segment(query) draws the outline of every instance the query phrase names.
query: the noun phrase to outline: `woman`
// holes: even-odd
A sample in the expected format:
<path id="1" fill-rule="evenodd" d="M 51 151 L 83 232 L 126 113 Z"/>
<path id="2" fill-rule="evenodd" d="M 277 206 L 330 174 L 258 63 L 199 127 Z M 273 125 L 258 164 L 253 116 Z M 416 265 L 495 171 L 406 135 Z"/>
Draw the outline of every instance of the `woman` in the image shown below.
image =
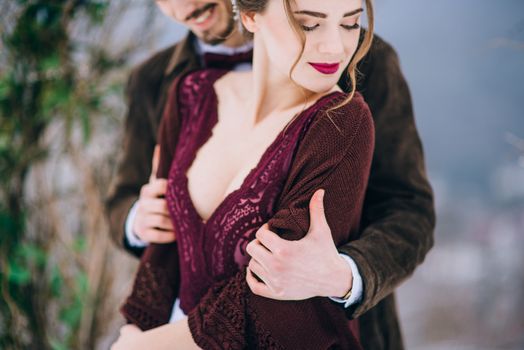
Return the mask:
<path id="1" fill-rule="evenodd" d="M 327 197 L 325 210 L 335 243 L 340 244 L 356 237 L 373 148 L 373 126 L 369 111 L 360 94 L 343 94 L 336 85 L 347 65 L 351 81 L 355 83 L 355 66 L 369 48 L 373 23 L 371 3 L 366 1 L 369 27 L 359 48 L 361 0 L 327 0 L 320 3 L 316 0 L 238 0 L 237 4 L 245 29 L 254 35 L 253 72 L 233 72 L 206 70 L 194 72 L 179 79 L 172 88 L 160 133 L 161 156 L 158 175 L 168 179 L 167 201 L 177 236 L 176 245 L 151 245 L 143 256 L 133 291 L 122 310 L 131 325 L 123 327 L 114 349 L 167 348 L 171 347 L 216 349 L 223 348 L 360 348 L 356 329 L 346 320 L 343 309 L 324 298 L 292 302 L 270 300 L 252 294 L 246 285 L 257 281 L 256 273 L 264 268 L 247 257 L 245 247 L 262 223 L 268 221 L 271 229 L 287 239 L 298 239 L 305 234 L 309 225 L 308 203 L 315 190 L 323 187 Z M 177 296 L 179 301 L 171 315 L 172 306 Z"/>

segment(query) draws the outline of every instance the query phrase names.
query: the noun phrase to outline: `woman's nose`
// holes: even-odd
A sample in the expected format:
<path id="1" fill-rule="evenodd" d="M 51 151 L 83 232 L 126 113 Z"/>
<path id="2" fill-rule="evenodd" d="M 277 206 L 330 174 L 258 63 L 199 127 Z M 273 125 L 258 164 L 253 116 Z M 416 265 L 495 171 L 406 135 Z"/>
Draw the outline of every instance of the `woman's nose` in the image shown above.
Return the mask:
<path id="1" fill-rule="evenodd" d="M 338 31 L 331 31 L 325 34 L 320 40 L 318 47 L 319 52 L 325 54 L 340 54 L 344 52 L 344 44 L 341 36 Z"/>

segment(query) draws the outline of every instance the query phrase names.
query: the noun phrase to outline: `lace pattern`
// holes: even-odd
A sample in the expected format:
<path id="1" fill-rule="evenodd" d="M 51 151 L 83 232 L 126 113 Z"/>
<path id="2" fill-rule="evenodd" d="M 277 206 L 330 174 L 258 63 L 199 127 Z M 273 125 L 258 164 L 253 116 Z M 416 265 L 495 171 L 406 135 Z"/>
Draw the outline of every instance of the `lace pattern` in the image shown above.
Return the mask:
<path id="1" fill-rule="evenodd" d="M 179 108 L 182 125 L 178 144 L 169 174 L 166 198 L 177 236 L 181 271 L 181 307 L 186 313 L 193 309 L 205 293 L 216 282 L 233 276 L 248 264 L 249 258 L 245 250 L 246 246 L 253 238 L 258 228 L 272 216 L 276 200 L 281 192 L 296 144 L 296 138 L 301 128 L 295 122 L 284 132 L 280 133 L 264 153 L 256 167 L 249 173 L 240 187 L 225 198 L 206 222 L 201 219 L 194 206 L 188 191 L 188 180 L 186 174 L 198 151 L 211 136 L 214 125 L 218 122 L 217 109 L 217 98 L 211 85 L 225 72 L 209 70 L 191 74 L 181 82 L 179 89 Z"/>

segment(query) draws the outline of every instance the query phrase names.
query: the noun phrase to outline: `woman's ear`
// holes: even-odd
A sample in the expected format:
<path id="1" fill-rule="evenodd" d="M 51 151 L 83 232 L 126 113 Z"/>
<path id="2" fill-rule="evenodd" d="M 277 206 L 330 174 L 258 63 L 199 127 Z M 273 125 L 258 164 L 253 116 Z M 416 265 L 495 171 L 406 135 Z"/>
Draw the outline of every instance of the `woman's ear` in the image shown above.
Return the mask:
<path id="1" fill-rule="evenodd" d="M 242 22 L 247 31 L 254 33 L 258 30 L 258 26 L 257 26 L 255 18 L 256 14 L 255 12 L 241 12 L 240 14 Z"/>

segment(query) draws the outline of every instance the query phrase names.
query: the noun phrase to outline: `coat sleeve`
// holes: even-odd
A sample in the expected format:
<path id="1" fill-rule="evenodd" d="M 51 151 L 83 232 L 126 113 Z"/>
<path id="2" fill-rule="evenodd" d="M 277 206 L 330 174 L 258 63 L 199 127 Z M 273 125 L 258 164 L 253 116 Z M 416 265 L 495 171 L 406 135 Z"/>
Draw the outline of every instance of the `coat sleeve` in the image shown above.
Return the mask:
<path id="1" fill-rule="evenodd" d="M 124 248 L 136 256 L 141 256 L 143 249 L 135 249 L 125 244 L 125 224 L 130 208 L 136 201 L 142 185 L 146 183 L 150 172 L 151 160 L 155 143 L 155 133 L 147 116 L 146 104 L 138 96 L 139 74 L 135 71 L 131 76 L 127 86 L 128 110 L 125 123 L 123 152 L 120 159 L 115 177 L 112 182 L 106 205 L 106 209 L 109 220 L 111 237 L 117 246 Z"/>
<path id="2" fill-rule="evenodd" d="M 166 244 L 151 244 L 144 249 L 131 293 L 120 310 L 128 322 L 135 324 L 144 329 L 154 328 L 166 323 L 169 319 L 174 301 L 178 293 L 180 281 L 180 269 L 178 256 L 177 241 Z M 177 144 L 180 126 L 180 121 L 177 106 L 177 91 L 179 78 L 169 88 L 166 104 L 160 125 L 158 138 L 160 149 L 160 158 L 157 173 L 157 178 L 167 178 Z M 150 288 L 154 285 L 158 288 Z"/>
<path id="3" fill-rule="evenodd" d="M 275 215 L 269 222 L 270 228 L 286 239 L 299 239 L 305 235 L 309 226 L 309 200 L 316 189 L 325 189 L 325 211 L 335 241 L 339 244 L 351 238 L 349 234 L 357 231 L 372 155 L 374 140 L 373 124 L 368 108 L 359 98 L 342 108 L 342 113 L 318 116 L 299 145 Z M 343 310 L 326 298 L 316 298 L 300 301 L 278 301 L 254 295 L 248 287 L 243 270 L 232 278 L 216 284 L 193 310 L 188 315 L 190 328 L 194 339 L 199 346 L 206 349 L 221 349 L 266 348 L 271 349 L 304 348 L 326 349 L 330 348 L 359 349 L 360 345 L 348 327 L 348 321 Z M 341 218 L 342 210 L 345 216 Z"/>
<path id="4" fill-rule="evenodd" d="M 354 318 L 359 317 L 394 291 L 399 284 L 411 275 L 433 245 L 433 233 L 435 222 L 433 195 L 426 173 L 422 145 L 416 128 L 409 89 L 401 71 L 397 55 L 391 47 L 379 38 L 376 38 L 371 51 L 360 68 L 364 78 L 359 83 L 359 91 L 363 91 L 364 97 L 370 108 L 375 122 L 376 144 L 363 212 L 363 230 L 359 239 L 349 242 L 338 250 L 348 255 L 356 262 L 363 280 L 364 290 L 362 301 L 347 310 L 348 316 Z"/>
<path id="5" fill-rule="evenodd" d="M 111 238 L 118 247 L 124 248 L 132 254 L 138 257 L 143 253 L 143 249 L 134 248 L 129 246 L 125 237 L 125 224 L 130 208 L 137 201 L 141 186 L 148 182 L 151 169 L 151 162 L 154 148 L 157 141 L 157 130 L 158 120 L 157 108 L 163 91 L 164 71 L 175 47 L 171 46 L 155 55 L 133 70 L 128 80 L 126 88 L 127 108 L 124 131 L 123 148 L 105 203 L 110 229 Z"/>

